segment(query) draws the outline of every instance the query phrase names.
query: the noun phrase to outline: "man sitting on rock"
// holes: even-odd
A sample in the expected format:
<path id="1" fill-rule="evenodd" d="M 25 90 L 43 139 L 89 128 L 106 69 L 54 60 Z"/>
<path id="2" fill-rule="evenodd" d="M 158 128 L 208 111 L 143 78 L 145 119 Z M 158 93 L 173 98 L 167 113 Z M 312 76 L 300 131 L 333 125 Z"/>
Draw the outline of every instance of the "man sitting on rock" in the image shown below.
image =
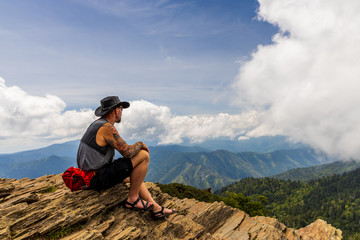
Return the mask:
<path id="1" fill-rule="evenodd" d="M 114 125 L 114 123 L 120 123 L 123 109 L 127 108 L 131 105 L 127 102 L 121 102 L 117 96 L 110 96 L 101 100 L 101 105 L 95 111 L 95 115 L 101 117 L 91 124 L 80 141 L 77 157 L 77 163 L 79 168 L 86 171 L 97 171 L 91 181 L 91 187 L 97 190 L 106 189 L 122 182 L 131 184 L 128 197 L 123 203 L 123 207 L 134 210 L 152 210 L 155 219 L 164 217 L 174 213 L 174 209 L 170 210 L 161 206 L 155 202 L 148 190 L 145 186 L 144 181 L 148 169 L 150 156 L 148 147 L 142 142 L 138 142 L 132 145 L 128 145 L 120 135 Z M 124 158 L 114 160 L 115 148 Z"/>

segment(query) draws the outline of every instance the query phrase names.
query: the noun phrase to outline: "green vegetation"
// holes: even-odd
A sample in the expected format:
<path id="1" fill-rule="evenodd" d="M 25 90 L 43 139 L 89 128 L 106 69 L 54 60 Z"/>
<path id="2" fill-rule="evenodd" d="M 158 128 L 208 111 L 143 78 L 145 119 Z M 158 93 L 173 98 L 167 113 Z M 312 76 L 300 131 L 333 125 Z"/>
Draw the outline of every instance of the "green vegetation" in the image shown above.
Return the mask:
<path id="1" fill-rule="evenodd" d="M 72 226 L 62 227 L 58 229 L 55 231 L 51 232 L 46 235 L 44 239 L 49 240 L 55 240 L 60 239 L 71 234 L 72 233 L 80 230 L 84 227 L 84 223 L 79 223 L 77 224 Z"/>
<path id="2" fill-rule="evenodd" d="M 159 182 L 163 184 L 173 183 L 175 182 L 193 186 L 200 189 L 211 188 L 216 190 L 231 184 L 240 179 L 248 177 L 262 177 L 277 174 L 293 168 L 306 167 L 312 166 L 321 163 L 318 158 L 327 158 L 309 148 L 300 148 L 302 149 L 282 150 L 264 154 L 260 153 L 249 152 L 233 153 L 228 151 L 222 150 L 211 152 L 182 152 L 160 151 L 152 151 L 151 164 L 145 181 L 155 182 Z"/>
<path id="3" fill-rule="evenodd" d="M 329 176 L 307 182 L 293 181 L 287 181 L 269 178 L 247 178 L 221 189 L 217 193 L 223 196 L 227 196 L 227 192 L 241 193 L 248 197 L 255 198 L 261 196 L 265 196 L 269 202 L 264 203 L 269 216 L 275 217 L 289 227 L 300 228 L 305 226 L 320 218 L 343 231 L 344 239 L 357 239 L 360 234 L 360 168 L 353 171 L 338 175 Z"/>
<path id="4" fill-rule="evenodd" d="M 318 179 L 322 177 L 329 176 L 336 174 L 343 174 L 341 173 L 352 171 L 360 167 L 360 162 L 354 161 L 338 161 L 330 163 L 314 166 L 313 167 L 299 168 L 289 170 L 277 175 L 271 176 L 271 178 L 275 178 L 277 179 L 297 181 L 297 180 L 304 181 L 308 181 Z"/>
<path id="5" fill-rule="evenodd" d="M 216 201 L 219 202 L 223 201 L 227 205 L 244 211 L 251 216 L 261 215 L 262 216 L 266 215 L 264 204 L 267 201 L 265 196 L 259 196 L 255 198 L 250 197 L 246 197 L 241 193 L 228 193 L 227 196 L 219 196 L 215 194 L 209 192 L 205 190 L 200 190 L 194 187 L 181 184 L 175 183 L 165 185 L 157 183 L 163 193 L 167 193 L 172 196 L 176 197 L 180 199 L 188 198 L 194 199 L 205 202 L 211 203 Z"/>
<path id="6" fill-rule="evenodd" d="M 55 192 L 57 190 L 55 186 L 49 186 L 43 190 L 39 191 L 40 194 L 48 193 Z"/>

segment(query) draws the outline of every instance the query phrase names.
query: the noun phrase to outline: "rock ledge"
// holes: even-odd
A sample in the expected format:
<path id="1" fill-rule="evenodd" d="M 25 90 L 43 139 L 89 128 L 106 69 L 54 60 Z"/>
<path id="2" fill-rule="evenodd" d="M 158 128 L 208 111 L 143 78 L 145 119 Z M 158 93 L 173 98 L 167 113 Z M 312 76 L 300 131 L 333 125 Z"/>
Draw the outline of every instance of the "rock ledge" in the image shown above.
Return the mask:
<path id="1" fill-rule="evenodd" d="M 60 175 L 51 175 L 33 179 L 0 179 L 0 239 L 66 239 L 70 240 L 99 239 L 188 239 L 215 240 L 235 239 L 239 240 L 252 239 L 288 239 L 292 240 L 299 239 L 336 240 L 342 238 L 342 232 L 322 220 L 318 220 L 306 227 L 298 230 L 288 228 L 276 219 L 267 217 L 251 217 L 242 211 L 226 206 L 221 202 L 209 203 L 200 202 L 192 199 L 177 199 L 161 192 L 159 188 L 153 183 L 146 183 L 155 200 L 164 206 L 177 209 L 177 213 L 163 220 L 153 220 L 149 212 L 141 212 L 128 210 L 119 206 L 120 202 L 127 196 L 128 188 L 125 184 L 120 184 L 110 189 L 100 192 L 91 190 L 76 192 L 72 192 L 66 188 Z M 46 192 L 52 188 L 57 190 L 53 192 Z"/>

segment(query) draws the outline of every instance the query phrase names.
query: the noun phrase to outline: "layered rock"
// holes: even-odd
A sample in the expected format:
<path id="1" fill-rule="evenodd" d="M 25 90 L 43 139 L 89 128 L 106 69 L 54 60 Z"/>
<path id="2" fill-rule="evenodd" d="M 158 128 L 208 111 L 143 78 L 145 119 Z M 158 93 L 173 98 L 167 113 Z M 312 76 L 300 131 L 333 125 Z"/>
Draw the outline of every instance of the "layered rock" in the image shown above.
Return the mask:
<path id="1" fill-rule="evenodd" d="M 99 192 L 91 190 L 72 192 L 65 187 L 60 175 L 51 175 L 33 179 L 0 179 L 0 239 L 47 239 L 54 238 L 71 240 L 76 239 L 198 239 L 206 240 L 225 239 L 316 239 L 341 239 L 342 232 L 322 220 L 318 220 L 306 227 L 298 230 L 288 228 L 276 219 L 265 217 L 251 217 L 243 211 L 226 206 L 222 202 L 208 203 L 201 202 L 191 199 L 177 199 L 161 192 L 159 188 L 153 183 L 146 183 L 155 200 L 165 207 L 177 209 L 177 213 L 163 220 L 153 220 L 149 212 L 141 212 L 125 209 L 119 205 L 126 198 L 128 191 L 128 185 L 120 184 L 110 189 Z"/>

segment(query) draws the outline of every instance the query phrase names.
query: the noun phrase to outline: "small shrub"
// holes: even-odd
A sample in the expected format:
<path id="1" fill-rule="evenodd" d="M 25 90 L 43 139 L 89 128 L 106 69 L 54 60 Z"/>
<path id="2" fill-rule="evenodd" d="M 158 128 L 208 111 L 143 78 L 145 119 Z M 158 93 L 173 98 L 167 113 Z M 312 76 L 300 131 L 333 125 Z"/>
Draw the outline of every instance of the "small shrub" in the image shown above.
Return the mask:
<path id="1" fill-rule="evenodd" d="M 57 190 L 55 186 L 49 186 L 43 190 L 39 191 L 40 194 L 49 193 L 55 192 Z"/>
<path id="2" fill-rule="evenodd" d="M 80 230 L 84 227 L 85 223 L 84 221 L 83 223 L 79 223 L 72 226 L 62 227 L 58 229 L 55 231 L 51 232 L 46 235 L 44 239 L 49 240 L 55 240 L 60 239 L 71 234 L 72 233 Z"/>
<path id="3" fill-rule="evenodd" d="M 247 213 L 251 216 L 255 216 L 259 215 L 264 216 L 267 214 L 265 209 L 264 204 L 268 199 L 264 196 L 258 196 L 259 202 L 250 197 L 246 197 L 241 193 L 238 194 L 230 192 L 227 192 L 227 196 L 221 196 L 202 190 L 200 190 L 194 187 L 177 183 L 163 184 L 156 183 L 160 188 L 162 192 L 167 193 L 172 196 L 181 199 L 186 198 L 190 198 L 205 202 L 211 203 L 216 201 L 220 202 L 221 201 L 227 205 L 232 207 L 237 208 Z"/>

